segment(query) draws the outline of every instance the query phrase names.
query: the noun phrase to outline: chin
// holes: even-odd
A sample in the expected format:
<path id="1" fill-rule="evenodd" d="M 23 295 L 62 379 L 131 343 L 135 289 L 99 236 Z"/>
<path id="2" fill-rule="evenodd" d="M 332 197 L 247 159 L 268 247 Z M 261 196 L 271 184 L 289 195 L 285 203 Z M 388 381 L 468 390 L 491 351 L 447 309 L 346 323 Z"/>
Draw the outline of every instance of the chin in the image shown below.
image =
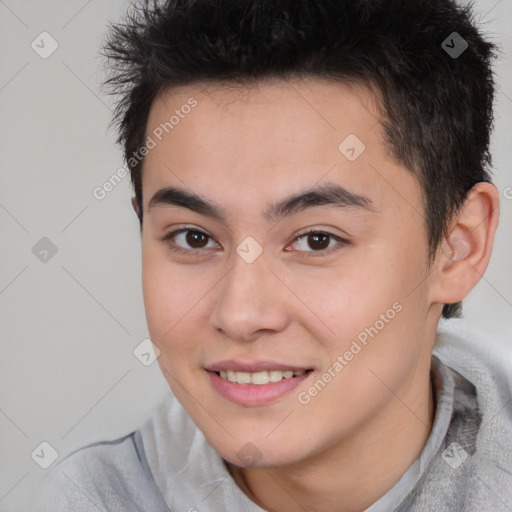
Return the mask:
<path id="1" fill-rule="evenodd" d="M 262 442 L 247 439 L 227 440 L 220 444 L 216 444 L 210 443 L 221 457 L 232 464 L 241 468 L 276 467 L 285 466 L 299 462 L 308 455 L 300 452 L 300 445 L 289 445 L 285 447 L 285 451 L 282 451 L 283 447 L 281 441 L 277 447 L 274 443 L 271 443 L 262 436 Z"/>

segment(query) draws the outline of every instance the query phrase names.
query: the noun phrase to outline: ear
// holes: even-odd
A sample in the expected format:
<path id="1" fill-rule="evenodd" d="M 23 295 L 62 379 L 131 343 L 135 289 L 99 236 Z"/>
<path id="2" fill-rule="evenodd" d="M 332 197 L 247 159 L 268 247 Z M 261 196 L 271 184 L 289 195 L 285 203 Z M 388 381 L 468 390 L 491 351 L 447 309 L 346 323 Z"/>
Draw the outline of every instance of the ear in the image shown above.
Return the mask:
<path id="1" fill-rule="evenodd" d="M 456 215 L 450 227 L 449 234 L 438 251 L 433 265 L 435 269 L 432 274 L 431 303 L 448 304 L 463 300 L 478 282 L 486 270 L 491 256 L 499 215 L 499 194 L 495 186 L 486 182 L 479 182 L 471 189 L 466 200 Z"/>

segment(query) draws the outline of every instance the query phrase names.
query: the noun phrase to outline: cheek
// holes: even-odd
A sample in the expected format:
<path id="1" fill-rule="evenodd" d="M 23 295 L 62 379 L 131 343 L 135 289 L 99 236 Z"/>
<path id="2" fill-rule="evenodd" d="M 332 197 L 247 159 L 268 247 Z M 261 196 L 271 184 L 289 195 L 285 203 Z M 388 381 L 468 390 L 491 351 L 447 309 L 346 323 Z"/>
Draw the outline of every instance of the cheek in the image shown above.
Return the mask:
<path id="1" fill-rule="evenodd" d="M 402 295 L 399 284 L 383 262 L 379 264 L 372 255 L 362 256 L 358 255 L 344 260 L 342 265 L 333 268 L 317 269 L 313 272 L 296 274 L 288 281 L 295 294 L 306 307 L 302 306 L 303 317 L 312 320 L 307 329 L 326 339 L 346 339 L 365 327 L 369 322 L 373 323 L 383 313 Z"/>
<path id="2" fill-rule="evenodd" d="M 144 302 L 147 324 L 151 339 L 161 350 L 159 361 L 164 362 L 167 367 L 176 366 L 179 358 L 181 367 L 187 366 L 183 360 L 187 357 L 193 360 L 192 353 L 200 348 L 197 342 L 198 332 L 204 324 L 206 299 L 209 290 L 213 288 L 218 279 L 217 275 L 205 268 L 201 269 L 194 265 L 181 265 L 173 264 L 163 249 L 148 244 L 143 250 L 142 267 L 142 281 Z"/>
<path id="3" fill-rule="evenodd" d="M 396 249 L 405 246 L 406 241 L 402 240 L 388 246 L 370 247 L 345 260 L 343 267 L 338 270 L 331 269 L 323 277 L 309 280 L 302 276 L 296 278 L 296 293 L 315 314 L 306 314 L 310 320 L 305 329 L 317 334 L 326 347 L 331 361 L 352 348 L 358 350 L 352 343 L 357 340 L 362 349 L 357 359 L 364 361 L 390 359 L 389 351 L 399 359 L 411 357 L 417 349 L 417 345 L 408 341 L 418 338 L 413 326 L 423 325 L 426 308 L 424 288 L 418 285 L 424 277 L 426 268 L 418 251 Z"/>
<path id="4" fill-rule="evenodd" d="M 187 297 L 192 293 L 190 280 L 186 282 L 175 267 L 166 259 L 161 249 L 145 244 L 143 248 L 142 265 L 142 282 L 144 302 L 148 327 L 152 340 L 162 349 L 161 345 L 167 344 L 173 337 L 173 332 L 184 322 L 179 320 L 185 317 L 188 304 Z"/>

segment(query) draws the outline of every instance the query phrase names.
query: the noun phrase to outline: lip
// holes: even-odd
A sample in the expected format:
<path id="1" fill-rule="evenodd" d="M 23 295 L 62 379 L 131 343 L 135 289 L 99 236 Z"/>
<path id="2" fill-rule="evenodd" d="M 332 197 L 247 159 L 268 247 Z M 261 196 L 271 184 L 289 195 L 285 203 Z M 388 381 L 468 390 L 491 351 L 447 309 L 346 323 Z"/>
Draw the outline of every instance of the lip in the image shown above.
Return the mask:
<path id="1" fill-rule="evenodd" d="M 214 372 L 219 372 L 222 370 L 226 370 L 250 373 L 254 373 L 264 371 L 278 370 L 282 371 L 293 370 L 291 371 L 310 370 L 313 369 L 310 367 L 286 363 L 281 363 L 274 361 L 267 360 L 255 361 L 246 361 L 230 359 L 214 363 L 205 368 L 207 371 Z"/>
<path id="2" fill-rule="evenodd" d="M 313 371 L 306 371 L 306 373 L 276 382 L 271 382 L 261 385 L 233 383 L 224 379 L 214 371 L 205 370 L 208 376 L 214 389 L 225 398 L 236 404 L 247 406 L 258 406 L 268 404 L 289 393 L 310 377 Z M 221 369 L 245 368 L 248 366 L 240 365 L 234 365 L 230 367 L 223 366 Z M 280 369 L 273 364 L 272 369 Z M 232 371 L 248 371 L 235 369 Z M 266 367 L 261 371 L 268 370 L 268 367 Z M 291 369 L 289 365 L 284 369 Z M 259 370 L 251 370 L 252 373 Z M 299 367 L 297 370 L 304 369 Z M 252 364 L 251 368 L 255 368 Z"/>

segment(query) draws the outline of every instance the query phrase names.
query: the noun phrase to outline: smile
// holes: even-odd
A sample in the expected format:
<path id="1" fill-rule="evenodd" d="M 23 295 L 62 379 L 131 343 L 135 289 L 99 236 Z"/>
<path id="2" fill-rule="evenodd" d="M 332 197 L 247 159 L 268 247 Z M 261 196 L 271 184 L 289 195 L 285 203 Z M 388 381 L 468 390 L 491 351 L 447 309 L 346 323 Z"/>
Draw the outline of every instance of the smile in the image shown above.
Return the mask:
<path id="1" fill-rule="evenodd" d="M 284 379 L 289 379 L 295 376 L 299 376 L 305 373 L 305 370 L 296 371 L 290 370 L 283 371 L 279 370 L 263 371 L 251 373 L 226 370 L 220 370 L 222 371 L 216 372 L 221 378 L 230 382 L 242 384 L 264 385 L 273 382 L 278 382 Z"/>
<path id="2" fill-rule="evenodd" d="M 313 374 L 313 370 L 267 370 L 255 372 L 245 372 L 229 370 L 206 371 L 213 389 L 224 398 L 238 405 L 249 406 L 259 406 L 268 405 L 280 398 L 285 399 L 296 388 Z"/>

